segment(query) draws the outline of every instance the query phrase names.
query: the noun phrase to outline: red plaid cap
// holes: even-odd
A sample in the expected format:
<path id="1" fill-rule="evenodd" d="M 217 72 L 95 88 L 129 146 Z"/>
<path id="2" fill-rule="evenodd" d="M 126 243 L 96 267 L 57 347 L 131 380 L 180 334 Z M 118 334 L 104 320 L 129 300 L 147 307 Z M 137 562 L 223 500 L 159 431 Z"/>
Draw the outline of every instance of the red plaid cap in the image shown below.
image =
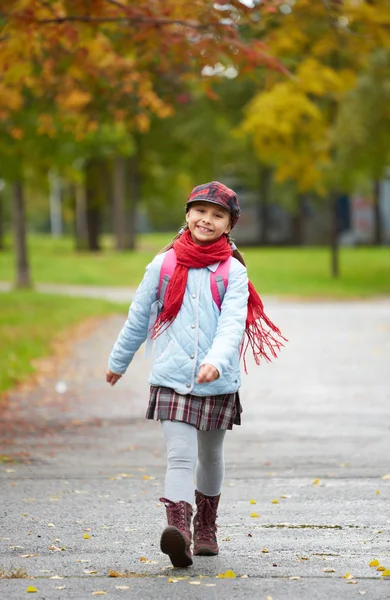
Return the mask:
<path id="1" fill-rule="evenodd" d="M 187 201 L 186 211 L 188 211 L 191 203 L 198 201 L 210 202 L 221 206 L 225 208 L 230 212 L 231 218 L 231 223 L 232 229 L 236 224 L 240 215 L 240 209 L 237 195 L 234 191 L 218 181 L 213 181 L 208 183 L 196 186 L 192 191 Z"/>

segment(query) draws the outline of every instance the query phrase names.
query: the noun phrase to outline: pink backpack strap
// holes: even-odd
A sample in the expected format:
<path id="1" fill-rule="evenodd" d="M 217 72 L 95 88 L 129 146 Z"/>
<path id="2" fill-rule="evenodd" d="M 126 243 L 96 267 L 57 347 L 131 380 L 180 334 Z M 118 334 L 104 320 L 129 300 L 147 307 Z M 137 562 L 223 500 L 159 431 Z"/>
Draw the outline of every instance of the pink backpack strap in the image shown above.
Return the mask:
<path id="1" fill-rule="evenodd" d="M 211 290 L 213 299 L 217 305 L 220 311 L 225 293 L 227 288 L 231 262 L 231 255 L 227 260 L 220 262 L 215 272 L 211 272 L 210 281 Z"/>
<path id="2" fill-rule="evenodd" d="M 163 262 L 161 266 L 158 290 L 158 296 L 161 308 L 163 306 L 166 290 L 170 279 L 173 273 L 177 263 L 176 255 L 175 251 L 172 247 L 171 249 L 167 251 L 164 257 Z"/>

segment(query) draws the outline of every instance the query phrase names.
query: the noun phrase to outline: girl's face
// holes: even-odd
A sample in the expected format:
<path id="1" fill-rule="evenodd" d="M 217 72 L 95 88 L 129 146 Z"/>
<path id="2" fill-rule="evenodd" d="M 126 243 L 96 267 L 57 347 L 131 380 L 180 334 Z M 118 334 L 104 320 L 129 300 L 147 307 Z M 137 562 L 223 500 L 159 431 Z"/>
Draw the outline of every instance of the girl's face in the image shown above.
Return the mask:
<path id="1" fill-rule="evenodd" d="M 186 221 L 190 231 L 194 243 L 201 245 L 206 245 L 216 241 L 224 234 L 228 234 L 231 230 L 230 221 L 230 214 L 228 210 L 214 203 L 200 201 L 192 204 L 186 215 Z"/>

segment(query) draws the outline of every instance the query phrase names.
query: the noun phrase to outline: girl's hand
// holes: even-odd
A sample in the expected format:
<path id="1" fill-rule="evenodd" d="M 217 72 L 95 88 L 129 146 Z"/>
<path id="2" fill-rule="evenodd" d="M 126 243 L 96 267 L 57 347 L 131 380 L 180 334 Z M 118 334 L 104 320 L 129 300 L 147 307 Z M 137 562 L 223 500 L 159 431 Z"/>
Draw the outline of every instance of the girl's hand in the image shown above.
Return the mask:
<path id="1" fill-rule="evenodd" d="M 122 377 L 122 375 L 114 373 L 110 370 L 108 369 L 106 373 L 106 381 L 112 386 L 114 386 L 118 380 Z"/>
<path id="2" fill-rule="evenodd" d="M 218 370 L 213 366 L 208 364 L 205 364 L 200 367 L 197 379 L 198 384 L 199 383 L 208 383 L 213 381 L 219 378 L 220 375 Z"/>

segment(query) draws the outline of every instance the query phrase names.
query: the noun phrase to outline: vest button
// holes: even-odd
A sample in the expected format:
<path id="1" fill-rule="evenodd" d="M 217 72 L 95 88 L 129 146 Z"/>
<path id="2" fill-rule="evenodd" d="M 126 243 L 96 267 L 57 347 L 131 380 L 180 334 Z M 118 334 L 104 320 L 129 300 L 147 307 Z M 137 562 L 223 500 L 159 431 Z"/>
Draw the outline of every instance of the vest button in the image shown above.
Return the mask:
<path id="1" fill-rule="evenodd" d="M 187 388 L 191 388 L 191 384 L 189 383 L 187 383 L 186 386 Z"/>
<path id="2" fill-rule="evenodd" d="M 196 325 L 194 322 L 191 326 L 192 329 L 195 329 Z"/>
<path id="3" fill-rule="evenodd" d="M 192 294 L 192 298 L 195 299 L 196 298 L 196 294 L 194 294 L 196 293 Z"/>
<path id="4" fill-rule="evenodd" d="M 195 354 L 191 354 L 190 357 L 190 359 L 194 359 L 195 358 Z"/>

